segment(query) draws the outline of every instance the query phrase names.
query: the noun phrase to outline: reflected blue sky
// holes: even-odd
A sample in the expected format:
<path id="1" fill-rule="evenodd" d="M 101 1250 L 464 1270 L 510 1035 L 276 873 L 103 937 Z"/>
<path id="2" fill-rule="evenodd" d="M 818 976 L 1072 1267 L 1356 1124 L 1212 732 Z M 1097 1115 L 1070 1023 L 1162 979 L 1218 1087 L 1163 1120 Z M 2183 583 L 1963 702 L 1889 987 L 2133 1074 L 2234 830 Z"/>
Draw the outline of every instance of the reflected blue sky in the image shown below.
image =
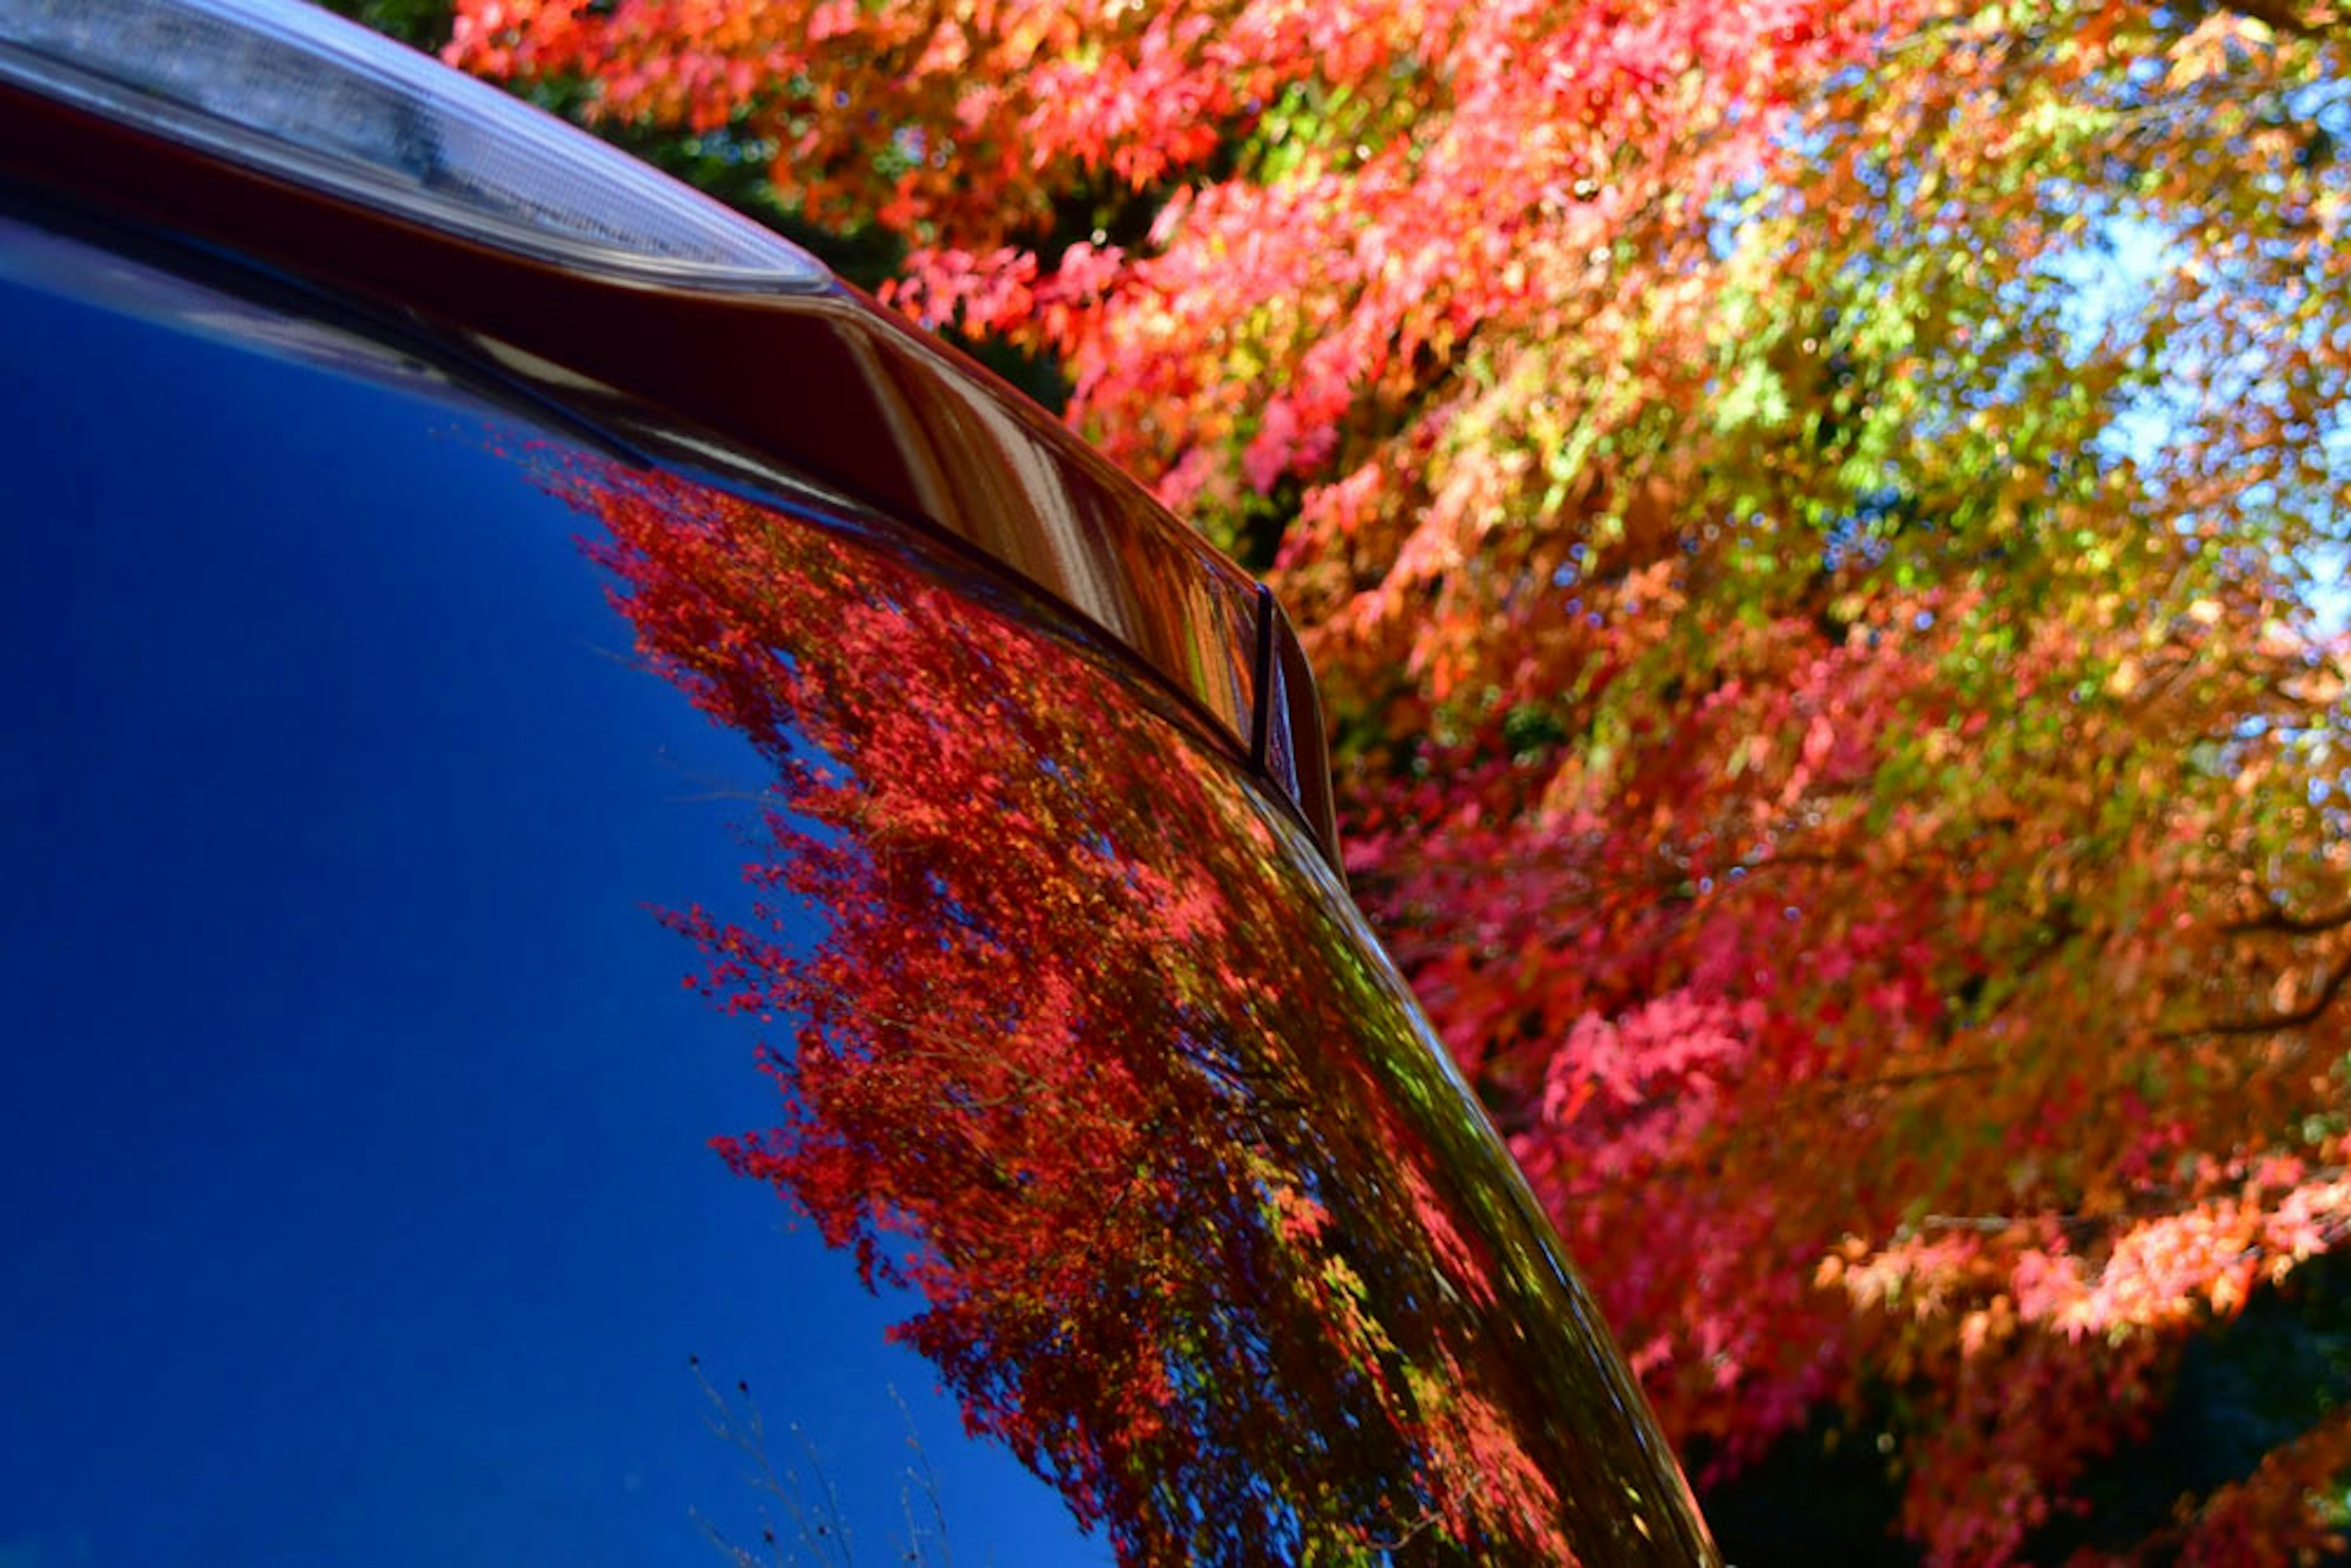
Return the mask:
<path id="1" fill-rule="evenodd" d="M 760 1186 L 727 1176 L 706 1140 L 758 1124 L 773 1105 L 745 1035 L 678 984 L 692 956 L 649 913 L 736 885 L 750 752 L 641 669 L 573 538 L 582 522 L 485 440 L 479 418 L 402 393 L 145 326 L 13 285 L 0 286 L 0 327 L 21 369 L 0 391 L 13 559 L 0 579 L 0 671 L 16 722 L 0 762 L 0 873 L 11 893 L 0 975 L 11 1041 L 0 1062 L 0 1568 L 97 1563 L 713 1563 L 691 1509 L 750 1539 L 756 1501 L 738 1457 L 705 1430 L 689 1353 L 725 1385 L 745 1377 L 771 1427 L 805 1426 L 838 1488 L 859 1561 L 896 1560 L 906 1430 L 885 1385 L 912 1404 L 958 1562 L 1101 1561 L 1099 1544 L 1071 1542 L 1060 1500 L 1006 1456 L 966 1442 L 926 1364 L 880 1342 L 893 1314 Z"/>

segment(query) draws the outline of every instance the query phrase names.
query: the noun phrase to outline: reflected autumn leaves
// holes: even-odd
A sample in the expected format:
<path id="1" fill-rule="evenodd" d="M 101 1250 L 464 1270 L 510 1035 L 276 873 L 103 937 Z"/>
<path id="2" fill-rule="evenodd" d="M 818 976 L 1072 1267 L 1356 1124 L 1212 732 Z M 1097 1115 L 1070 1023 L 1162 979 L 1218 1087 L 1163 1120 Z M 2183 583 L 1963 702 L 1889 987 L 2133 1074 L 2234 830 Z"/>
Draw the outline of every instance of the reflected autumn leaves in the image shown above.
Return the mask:
<path id="1" fill-rule="evenodd" d="M 879 1288 L 910 1298 L 898 1334 L 934 1364 L 974 1430 L 1006 1443 L 1129 1562 L 1357 1561 L 1468 1554 L 1520 1561 L 1689 1559 L 1678 1475 L 1626 1422 L 1638 1396 L 1582 1343 L 1583 1300 L 1530 1232 L 1483 1132 L 1335 903 L 1294 862 L 1302 842 L 1091 655 L 992 611 L 890 549 L 674 478 L 575 463 L 553 483 L 604 531 L 591 545 L 647 661 L 712 718 L 746 737 L 770 767 L 742 889 L 666 917 L 703 951 L 696 985 L 756 1025 L 776 1092 L 772 1124 L 717 1143 L 734 1171 L 772 1184 Z"/>

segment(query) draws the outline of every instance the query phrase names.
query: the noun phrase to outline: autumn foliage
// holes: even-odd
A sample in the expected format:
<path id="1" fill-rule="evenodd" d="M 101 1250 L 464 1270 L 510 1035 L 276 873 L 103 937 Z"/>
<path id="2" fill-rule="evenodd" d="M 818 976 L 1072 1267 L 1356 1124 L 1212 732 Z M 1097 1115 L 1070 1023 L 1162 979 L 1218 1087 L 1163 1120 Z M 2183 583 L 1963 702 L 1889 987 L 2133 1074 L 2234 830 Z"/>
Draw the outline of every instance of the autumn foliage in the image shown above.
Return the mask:
<path id="1" fill-rule="evenodd" d="M 594 524 L 590 546 L 648 663 L 760 756 L 743 880 L 667 918 L 699 951 L 690 983 L 758 1030 L 780 1121 L 716 1143 L 735 1172 L 772 1185 L 912 1312 L 893 1333 L 934 1364 L 973 1432 L 1005 1443 L 1130 1563 L 1373 1563 L 1409 1542 L 1422 1555 L 1476 1550 L 1541 1563 L 1683 1563 L 1697 1548 L 1678 1476 L 1622 1418 L 1635 1391 L 1589 1352 L 1593 1307 L 1542 1248 L 1500 1155 L 1469 1122 L 1394 976 L 1367 962 L 1357 926 L 1304 840 L 1212 755 L 1166 745 L 1164 723 L 1114 673 L 864 540 L 685 482 L 577 459 L 550 479 Z"/>
<path id="2" fill-rule="evenodd" d="M 894 300 L 929 320 L 1008 340 L 1066 367 L 1071 421 L 1217 538 L 1266 570 L 1307 629 L 1335 712 L 1356 887 L 1542 1195 L 1676 1436 L 1719 1479 L 1826 1410 L 1885 1437 L 1905 1533 L 1938 1563 L 2018 1561 L 2087 1507 L 2084 1477 L 2166 1407 L 2183 1349 L 2344 1239 L 2351 915 L 2343 771 L 2346 457 L 2351 34 L 2315 3 L 1949 5 L 1939 0 L 465 0 L 451 57 L 493 76 L 585 81 L 595 115 L 682 129 L 771 163 L 782 198 L 820 220 L 885 225 L 908 246 Z M 2123 1538 L 2094 1520 L 2066 1538 L 2098 1551 L 2217 1563 L 2284 1560 L 2328 1537 L 2351 1427 L 2335 1416 Z"/>

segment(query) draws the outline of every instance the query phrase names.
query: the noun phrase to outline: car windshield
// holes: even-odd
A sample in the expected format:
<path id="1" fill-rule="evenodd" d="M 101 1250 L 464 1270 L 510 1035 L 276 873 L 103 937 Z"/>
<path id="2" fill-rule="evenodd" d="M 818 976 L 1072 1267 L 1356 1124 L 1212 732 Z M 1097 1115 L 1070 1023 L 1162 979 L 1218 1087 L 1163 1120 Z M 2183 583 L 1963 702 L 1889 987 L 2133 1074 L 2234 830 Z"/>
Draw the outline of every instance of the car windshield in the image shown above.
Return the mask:
<path id="1" fill-rule="evenodd" d="M 16 894 L 0 968 L 16 1040 L 0 1107 L 0 1201 L 18 1223 L 0 1274 L 0 1562 L 677 1562 L 901 1555 L 922 1561 L 1687 1561 L 1705 1552 L 1677 1472 L 1490 1132 L 1301 831 L 1070 618 L 962 570 L 889 523 L 632 465 L 512 412 L 486 412 L 403 351 L 92 248 L 1 229 L 0 332 L 44 372 L 2 391 L 17 558 L 0 591 L 0 646 L 17 737 L 1 768 L 0 860 Z"/>

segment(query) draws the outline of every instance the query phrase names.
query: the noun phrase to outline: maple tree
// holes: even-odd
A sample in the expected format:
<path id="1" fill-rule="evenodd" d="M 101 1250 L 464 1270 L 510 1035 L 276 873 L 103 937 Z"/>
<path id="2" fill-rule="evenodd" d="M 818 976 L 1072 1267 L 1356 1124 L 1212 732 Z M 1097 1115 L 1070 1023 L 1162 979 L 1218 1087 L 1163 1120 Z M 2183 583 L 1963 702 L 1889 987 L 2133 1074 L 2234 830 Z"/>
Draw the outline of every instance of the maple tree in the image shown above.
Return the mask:
<path id="1" fill-rule="evenodd" d="M 1720 1478 L 1829 1405 L 1886 1437 L 1907 1532 L 1937 1562 L 2010 1562 L 2042 1551 L 2093 1466 L 2163 1407 L 2182 1347 L 2344 1238 L 2351 927 L 2341 749 L 2345 356 L 2351 351 L 2347 36 L 2325 5 L 1846 0 L 1081 4 L 464 0 L 450 55 L 494 76 L 582 81 L 594 116 L 676 128 L 768 164 L 780 199 L 816 218 L 882 223 L 910 247 L 892 298 L 914 313 L 1058 358 L 1076 423 L 1187 517 L 1270 574 L 1306 629 L 1339 724 L 1350 854 L 1360 893 L 1577 1254 L 1670 1427 Z M 2327 1416 L 2248 1474 L 2097 1548 L 2221 1562 L 2286 1553 L 2329 1533 L 2329 1483 L 2351 1465 L 2351 1418 Z"/>

